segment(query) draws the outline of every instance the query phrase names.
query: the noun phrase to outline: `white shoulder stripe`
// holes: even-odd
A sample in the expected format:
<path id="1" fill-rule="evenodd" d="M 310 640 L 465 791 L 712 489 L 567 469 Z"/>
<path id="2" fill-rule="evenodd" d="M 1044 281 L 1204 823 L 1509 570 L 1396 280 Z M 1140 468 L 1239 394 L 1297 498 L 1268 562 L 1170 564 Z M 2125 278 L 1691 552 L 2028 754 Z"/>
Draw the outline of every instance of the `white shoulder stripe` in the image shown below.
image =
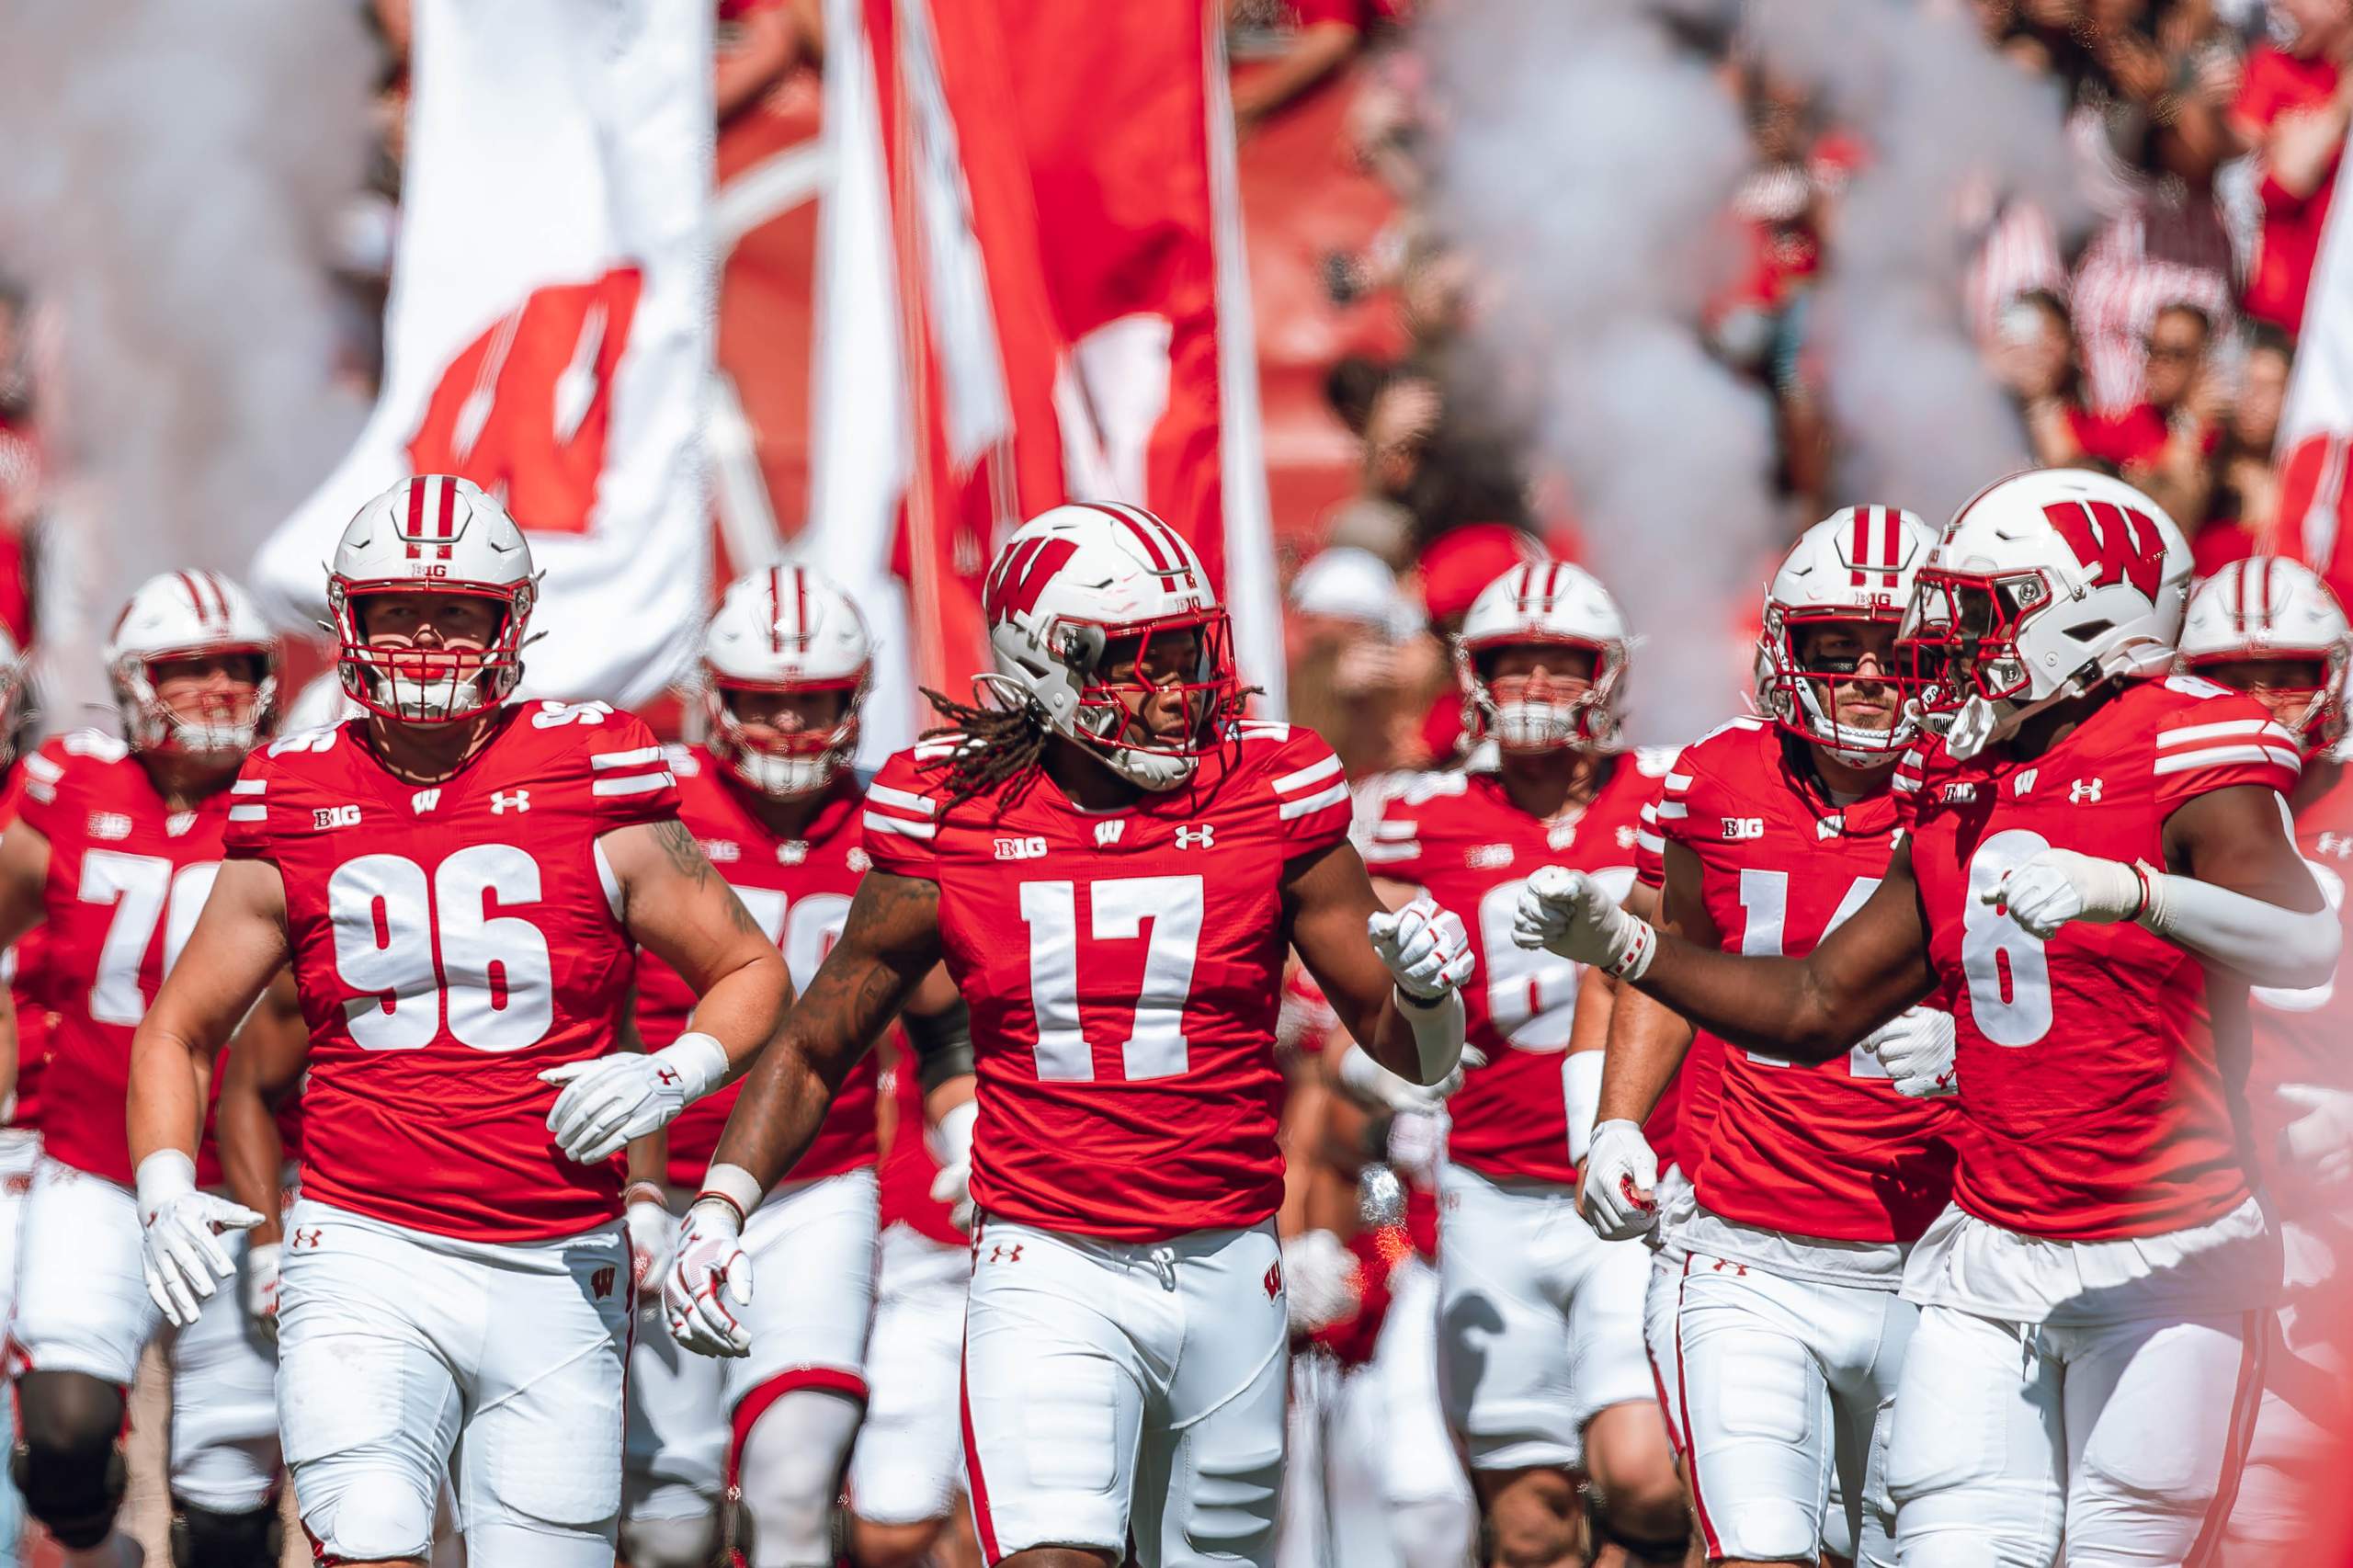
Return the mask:
<path id="1" fill-rule="evenodd" d="M 2262 737 L 2293 744 L 2297 737 L 2273 721 L 2246 719 L 2188 726 L 2161 733 L 2154 739 L 2159 749 L 2225 737 Z"/>
<path id="2" fill-rule="evenodd" d="M 1637 832 L 1636 842 L 1638 848 L 1655 854 L 1664 854 L 1665 839 L 1659 835 Z"/>
<path id="3" fill-rule="evenodd" d="M 267 778 L 256 777 L 249 778 L 239 778 L 232 784 L 232 793 L 235 795 L 260 795 L 266 792 Z"/>
<path id="4" fill-rule="evenodd" d="M 1660 821 L 1683 819 L 1688 816 L 1688 806 L 1684 802 L 1662 801 L 1657 807 L 1657 816 Z"/>
<path id="5" fill-rule="evenodd" d="M 1279 818 L 1286 822 L 1349 801 L 1349 793 L 1345 781 L 1334 784 L 1320 793 L 1286 801 L 1279 807 Z"/>
<path id="6" fill-rule="evenodd" d="M 597 778 L 591 784 L 592 795 L 602 797 L 634 795 L 676 786 L 675 777 L 665 769 L 658 772 L 626 777 Z"/>
<path id="7" fill-rule="evenodd" d="M 1668 790 L 1677 791 L 1688 790 L 1693 782 L 1693 776 L 1670 772 L 1665 776 L 1664 788 Z"/>
<path id="8" fill-rule="evenodd" d="M 2302 757 L 2293 750 L 2253 744 L 2205 745 L 2157 758 L 2153 770 L 2161 775 L 2237 763 L 2271 763 L 2301 776 Z"/>
<path id="9" fill-rule="evenodd" d="M 938 803 L 928 797 L 876 783 L 869 786 L 868 798 L 870 803 L 878 803 L 930 816 L 937 814 Z"/>
<path id="10" fill-rule="evenodd" d="M 935 837 L 938 830 L 936 824 L 884 816 L 868 810 L 862 817 L 866 827 L 872 830 L 927 840 Z"/>
<path id="11" fill-rule="evenodd" d="M 1308 767 L 1274 778 L 1271 785 L 1278 793 L 1291 793 L 1320 782 L 1341 771 L 1341 763 L 1336 755 L 1331 755 Z"/>
<path id="12" fill-rule="evenodd" d="M 53 802 L 55 798 L 54 782 L 39 778 L 31 778 L 27 782 L 26 794 L 35 801 L 44 803 Z"/>
<path id="13" fill-rule="evenodd" d="M 601 770 L 612 768 L 635 767 L 666 759 L 665 749 L 658 744 L 622 752 L 611 752 L 590 755 L 591 768 Z"/>
<path id="14" fill-rule="evenodd" d="M 1416 841 L 1408 840 L 1401 842 L 1376 842 L 1363 846 L 1360 857 L 1369 864 L 1375 864 L 1407 861 L 1418 858 L 1421 852 L 1420 846 Z"/>
<path id="15" fill-rule="evenodd" d="M 1397 840 L 1410 840 L 1417 836 L 1418 824 L 1411 821 L 1383 821 L 1376 822 L 1372 827 L 1372 835 L 1376 839 Z"/>
<path id="16" fill-rule="evenodd" d="M 228 820 L 233 822 L 266 822 L 267 817 L 267 808 L 262 805 L 233 805 L 228 813 Z"/>
<path id="17" fill-rule="evenodd" d="M 1922 787 L 1923 781 L 1920 778 L 1905 774 L 1900 771 L 1892 779 L 1892 788 L 1898 792 L 1917 792 Z"/>
<path id="18" fill-rule="evenodd" d="M 1242 720 L 1235 724 L 1235 732 L 1243 736 L 1271 738 L 1278 741 L 1288 740 L 1292 727 L 1286 722 L 1254 720 Z"/>
<path id="19" fill-rule="evenodd" d="M 27 770 L 34 776 L 53 781 L 63 777 L 63 767 L 51 759 L 38 753 L 29 753 L 23 759 Z"/>

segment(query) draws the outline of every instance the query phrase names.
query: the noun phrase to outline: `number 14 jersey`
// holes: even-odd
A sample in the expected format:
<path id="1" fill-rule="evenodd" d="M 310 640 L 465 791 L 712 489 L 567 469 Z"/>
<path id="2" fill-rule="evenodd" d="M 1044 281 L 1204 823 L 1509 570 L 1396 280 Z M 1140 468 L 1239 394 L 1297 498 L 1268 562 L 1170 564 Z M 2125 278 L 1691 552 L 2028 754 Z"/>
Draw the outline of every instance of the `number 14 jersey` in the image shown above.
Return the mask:
<path id="1" fill-rule="evenodd" d="M 622 1158 L 580 1165 L 556 1151 L 544 1122 L 558 1091 L 537 1077 L 547 1067 L 607 1054 L 633 967 L 614 883 L 595 842 L 605 832 L 676 817 L 679 797 L 662 749 L 641 721 L 597 703 L 522 702 L 497 713 L 492 736 L 455 778 L 425 789 L 395 779 L 369 744 L 364 719 L 288 737 L 252 756 L 233 789 L 224 853 L 270 862 L 282 875 L 296 984 L 311 1040 L 301 1180 L 306 1196 L 405 1228 L 477 1242 L 548 1241 L 585 1231 L 619 1214 Z"/>
<path id="2" fill-rule="evenodd" d="M 1351 810 L 1339 759 L 1310 730 L 1246 722 L 1201 762 L 1190 783 L 1112 813 L 1083 811 L 1042 775 L 949 807 L 940 774 L 949 742 L 893 756 L 870 790 L 863 823 L 874 870 L 937 882 L 945 960 L 972 1013 L 980 1097 L 971 1190 L 985 1213 L 1055 1231 L 1134 1243 L 1262 1222 L 1279 1206 L 1283 1167 L 1275 1138 L 1282 1087 L 1272 1039 L 1288 939 L 1281 888 L 1288 865 L 1345 840 Z"/>

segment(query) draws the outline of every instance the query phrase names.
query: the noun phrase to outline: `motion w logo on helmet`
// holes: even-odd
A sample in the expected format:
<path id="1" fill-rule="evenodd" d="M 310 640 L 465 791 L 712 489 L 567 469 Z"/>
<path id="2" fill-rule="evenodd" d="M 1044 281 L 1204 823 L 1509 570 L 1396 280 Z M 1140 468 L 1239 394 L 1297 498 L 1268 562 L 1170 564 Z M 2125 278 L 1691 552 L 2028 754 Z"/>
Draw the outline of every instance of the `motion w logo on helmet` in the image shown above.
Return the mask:
<path id="1" fill-rule="evenodd" d="M 2165 540 L 2155 523 L 2145 514 L 2110 502 L 2069 500 L 2047 505 L 2044 515 L 2086 569 L 2097 572 L 2100 585 L 2129 583 L 2152 601 L 2157 597 L 2164 569 Z"/>
<path id="2" fill-rule="evenodd" d="M 995 626 L 1017 615 L 1025 615 L 1034 609 L 1046 585 L 1078 549 L 1074 541 L 1056 535 L 1033 539 L 1006 552 L 983 585 L 983 609 L 989 625 Z"/>

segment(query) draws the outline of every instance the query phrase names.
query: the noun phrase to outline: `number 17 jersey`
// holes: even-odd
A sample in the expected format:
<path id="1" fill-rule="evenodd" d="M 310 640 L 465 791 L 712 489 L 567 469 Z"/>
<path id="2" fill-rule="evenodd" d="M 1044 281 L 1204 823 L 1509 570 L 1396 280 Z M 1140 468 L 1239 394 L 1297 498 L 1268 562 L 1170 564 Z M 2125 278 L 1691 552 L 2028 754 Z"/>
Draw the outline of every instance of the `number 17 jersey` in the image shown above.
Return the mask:
<path id="1" fill-rule="evenodd" d="M 492 735 L 457 777 L 426 789 L 395 779 L 369 744 L 364 719 L 288 737 L 252 756 L 234 787 L 224 850 L 228 858 L 266 859 L 281 873 L 295 979 L 310 1041 L 301 1180 L 305 1196 L 407 1229 L 483 1243 L 542 1242 L 578 1233 L 619 1215 L 622 1158 L 581 1165 L 556 1150 L 544 1122 L 559 1091 L 538 1079 L 544 1069 L 608 1053 L 633 968 L 615 885 L 595 841 L 607 831 L 676 818 L 679 797 L 663 752 L 641 721 L 597 703 L 522 702 L 496 713 Z"/>
<path id="2" fill-rule="evenodd" d="M 1043 775 L 950 805 L 941 775 L 949 744 L 935 744 L 893 756 L 868 791 L 865 844 L 876 871 L 936 882 L 943 955 L 972 1014 L 980 1099 L 971 1191 L 984 1213 L 1054 1231 L 1133 1243 L 1263 1222 L 1280 1204 L 1283 1165 L 1275 1138 L 1282 1087 L 1272 1040 L 1288 938 L 1282 889 L 1288 866 L 1345 841 L 1351 810 L 1339 760 L 1317 735 L 1302 728 L 1245 722 L 1200 762 L 1192 781 L 1115 812 L 1085 812 Z"/>

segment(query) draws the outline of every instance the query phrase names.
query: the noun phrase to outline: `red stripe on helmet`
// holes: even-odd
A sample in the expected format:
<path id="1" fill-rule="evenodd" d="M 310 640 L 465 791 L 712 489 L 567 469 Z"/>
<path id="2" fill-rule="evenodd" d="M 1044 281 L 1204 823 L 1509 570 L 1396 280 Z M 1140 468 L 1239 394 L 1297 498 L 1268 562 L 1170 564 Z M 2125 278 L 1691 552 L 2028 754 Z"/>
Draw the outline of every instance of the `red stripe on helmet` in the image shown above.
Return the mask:
<path id="1" fill-rule="evenodd" d="M 2261 619 L 2263 626 L 2268 630 L 2272 628 L 2285 607 L 2275 601 L 2273 595 L 2273 578 L 2277 557 L 2266 554 L 2263 558 L 2263 580 L 2261 589 Z"/>
<path id="2" fill-rule="evenodd" d="M 437 559 L 446 561 L 450 558 L 449 541 L 454 538 L 454 481 L 447 476 L 439 478 L 439 501 L 437 516 L 437 533 L 439 540 Z"/>
<path id="3" fill-rule="evenodd" d="M 195 575 L 186 571 L 176 573 L 199 620 L 205 621 L 215 619 Z"/>
<path id="4" fill-rule="evenodd" d="M 1120 522 L 1142 546 L 1156 571 L 1165 574 L 1172 569 L 1160 545 L 1124 506 L 1105 504 L 1083 503 L 1091 508 L 1099 511 Z"/>
<path id="5" fill-rule="evenodd" d="M 784 569 L 780 566 L 771 568 L 768 588 L 771 603 L 770 613 L 767 619 L 773 653 L 782 653 L 783 645 L 782 614 L 783 610 L 782 576 Z"/>
<path id="6" fill-rule="evenodd" d="M 802 570 L 796 566 L 790 569 L 795 591 L 795 629 L 797 638 L 805 644 L 810 638 L 811 634 L 806 608 L 806 577 Z"/>
<path id="7" fill-rule="evenodd" d="M 406 498 L 406 524 L 404 534 L 406 544 L 406 557 L 412 561 L 421 556 L 419 542 L 424 529 L 424 508 L 426 490 L 431 482 L 429 476 L 421 476 L 409 481 Z"/>
<path id="8" fill-rule="evenodd" d="M 1865 568 L 1869 565 L 1870 542 L 1869 508 L 1858 507 L 1853 510 L 1851 528 L 1850 552 L 1853 561 L 1850 569 L 1850 586 L 1859 587 L 1865 585 Z"/>
<path id="9" fill-rule="evenodd" d="M 1893 589 L 1897 585 L 1902 559 L 1901 545 L 1901 515 L 1898 509 L 1891 506 L 1881 508 L 1884 577 L 1883 586 Z"/>
<path id="10" fill-rule="evenodd" d="M 2234 574 L 2233 587 L 2233 614 L 2235 630 L 2242 635 L 2245 632 L 2247 622 L 2245 601 L 2247 574 L 2247 566 L 2243 562 Z"/>

